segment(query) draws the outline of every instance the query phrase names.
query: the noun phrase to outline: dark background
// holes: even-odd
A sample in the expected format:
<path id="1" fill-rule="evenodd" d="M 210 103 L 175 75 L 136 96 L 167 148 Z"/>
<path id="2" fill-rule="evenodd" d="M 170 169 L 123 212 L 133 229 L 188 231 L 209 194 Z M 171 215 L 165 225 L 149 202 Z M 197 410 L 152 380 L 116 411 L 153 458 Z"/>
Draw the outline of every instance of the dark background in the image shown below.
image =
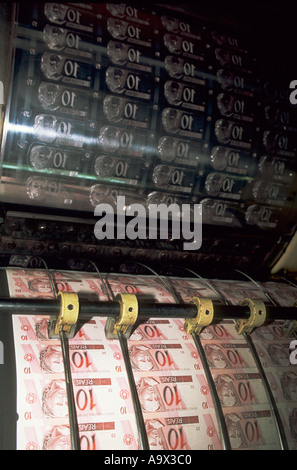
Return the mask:
<path id="1" fill-rule="evenodd" d="M 240 0 L 236 1 L 214 1 L 216 0 L 204 1 L 199 0 L 193 1 L 173 1 L 159 2 L 168 6 L 212 20 L 222 25 L 229 25 L 231 28 L 240 29 L 249 35 L 251 40 L 262 47 L 277 59 L 288 62 L 297 67 L 297 19 L 295 6 L 294 2 L 283 1 L 273 2 L 267 2 L 244 1 Z M 157 4 L 157 2 L 144 2 L 144 5 Z"/>

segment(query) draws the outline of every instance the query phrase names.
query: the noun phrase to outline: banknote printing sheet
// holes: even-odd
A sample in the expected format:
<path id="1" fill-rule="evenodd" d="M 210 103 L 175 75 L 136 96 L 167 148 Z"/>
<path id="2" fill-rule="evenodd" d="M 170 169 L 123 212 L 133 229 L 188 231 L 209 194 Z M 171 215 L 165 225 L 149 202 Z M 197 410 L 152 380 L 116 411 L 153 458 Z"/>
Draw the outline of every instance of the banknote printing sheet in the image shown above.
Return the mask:
<path id="1" fill-rule="evenodd" d="M 1 189 L 2 198 L 8 202 L 24 200 L 29 204 L 91 212 L 99 202 L 109 202 L 109 192 L 116 190 L 133 202 L 148 201 L 156 192 L 179 203 L 203 203 L 206 224 L 249 229 L 280 229 L 289 225 L 293 200 L 290 196 L 296 176 L 294 158 L 296 151 L 295 110 L 289 107 L 287 77 L 277 85 L 261 70 L 258 47 L 249 37 L 244 39 L 240 31 L 209 24 L 206 20 L 158 6 L 151 9 L 144 6 L 137 8 L 127 4 L 34 4 L 24 12 L 21 8 L 16 19 L 14 61 L 11 79 L 11 106 L 6 119 L 9 123 L 3 154 Z M 267 178 L 262 166 L 269 167 L 272 178 Z"/>
<path id="2" fill-rule="evenodd" d="M 149 319 L 138 325 L 128 341 L 129 354 L 145 423 L 150 449 L 165 450 L 222 449 L 217 418 L 209 388 L 200 358 L 191 336 L 185 333 L 183 319 Z M 93 317 L 89 322 L 82 324 L 76 336 L 69 341 L 70 359 L 77 413 L 81 449 L 112 449 L 135 450 L 139 448 L 134 410 L 121 348 L 117 340 L 106 340 L 104 330 L 106 317 Z M 60 341 L 48 339 L 48 316 L 14 315 L 13 319 L 17 369 L 17 400 L 18 414 L 17 443 L 19 449 L 70 449 L 70 435 L 66 387 Z M 236 333 L 234 320 L 225 320 L 220 323 L 207 327 L 200 336 L 224 414 L 232 449 L 279 449 L 280 444 L 267 396 L 260 375 L 245 339 Z M 212 281 L 215 291 L 201 279 L 107 274 L 103 274 L 104 284 L 97 274 L 81 272 L 51 271 L 51 278 L 58 291 L 78 292 L 81 298 L 105 301 L 118 293 L 135 293 L 139 299 L 173 303 L 177 297 L 186 302 L 193 296 L 208 297 L 219 303 L 223 297 L 237 305 L 243 297 L 266 299 L 262 288 L 279 290 L 278 301 L 283 305 L 291 305 L 297 288 L 284 284 L 270 283 L 257 287 L 253 282 L 225 281 Z M 280 412 L 290 449 L 297 449 L 296 428 L 296 372 L 289 360 L 289 345 L 292 338 L 284 337 L 283 320 L 258 328 L 252 335 Z M 53 292 L 47 271 L 9 268 L 6 273 L 11 297 L 28 298 L 53 298 Z"/>
<path id="3" fill-rule="evenodd" d="M 182 322 L 151 321 L 139 327 L 129 341 L 129 352 L 141 404 L 144 415 L 149 442 L 152 449 L 173 449 L 221 448 L 216 419 L 206 380 L 193 342 L 184 343 L 182 339 L 184 334 Z M 117 341 L 106 341 L 104 331 L 105 319 L 94 318 L 82 327 L 70 344 L 70 356 L 80 435 L 81 447 L 89 449 L 138 449 L 137 434 L 133 407 L 121 350 Z M 21 378 L 18 387 L 18 447 L 22 449 L 31 448 L 51 448 L 69 444 L 69 430 L 67 401 L 60 343 L 55 340 L 49 340 L 47 334 L 47 317 L 17 316 L 14 321 L 18 374 Z M 51 287 L 45 271 L 41 272 L 14 270 L 8 272 L 11 294 L 21 297 L 53 297 Z M 84 297 L 108 300 L 97 276 L 81 273 L 55 273 L 59 289 L 79 292 Z M 152 298 L 156 286 L 147 287 L 143 280 L 110 276 L 108 280 L 113 292 L 135 292 L 143 298 Z M 172 296 L 160 287 L 156 293 L 157 300 L 172 301 Z"/>

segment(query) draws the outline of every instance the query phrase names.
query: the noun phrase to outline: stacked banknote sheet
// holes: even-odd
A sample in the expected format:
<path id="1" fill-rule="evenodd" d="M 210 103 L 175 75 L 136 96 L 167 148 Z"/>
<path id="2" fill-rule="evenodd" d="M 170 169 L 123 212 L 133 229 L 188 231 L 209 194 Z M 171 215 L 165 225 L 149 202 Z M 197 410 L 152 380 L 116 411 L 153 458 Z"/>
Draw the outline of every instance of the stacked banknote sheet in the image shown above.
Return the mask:
<path id="1" fill-rule="evenodd" d="M 185 333 L 184 319 L 150 319 L 138 324 L 128 342 L 129 355 L 151 450 L 174 450 L 223 449 L 223 444 L 217 415 L 203 366 L 192 336 Z M 69 342 L 69 353 L 81 448 L 87 450 L 136 450 L 140 448 L 134 408 L 122 351 L 118 340 L 107 340 L 104 332 L 106 317 L 93 317 L 89 322 L 79 323 L 79 331 Z M 153 300 L 157 302 L 187 302 L 194 296 L 211 298 L 218 303 L 227 302 L 237 305 L 244 297 L 259 298 L 267 302 L 266 291 L 277 304 L 290 306 L 297 297 L 297 289 L 292 285 L 271 282 L 259 285 L 251 281 L 206 281 L 202 279 L 114 274 L 103 274 L 80 272 L 35 270 L 16 268 L 6 269 L 10 296 L 22 298 L 53 298 L 57 291 L 76 292 L 84 299 L 105 301 L 110 300 L 118 293 L 134 293 L 140 300 Z M 69 413 L 60 340 L 49 339 L 48 332 L 49 317 L 41 315 L 13 315 L 13 322 L 17 371 L 17 410 L 18 414 L 17 449 L 70 449 Z M 232 449 L 281 449 L 277 428 L 261 375 L 245 338 L 237 333 L 234 320 L 225 320 L 203 329 L 200 337 L 223 412 Z M 293 337 L 285 337 L 283 319 L 264 326 L 253 332 L 252 336 L 276 402 L 290 449 L 297 449 L 297 367 L 290 362 L 290 344 Z"/>

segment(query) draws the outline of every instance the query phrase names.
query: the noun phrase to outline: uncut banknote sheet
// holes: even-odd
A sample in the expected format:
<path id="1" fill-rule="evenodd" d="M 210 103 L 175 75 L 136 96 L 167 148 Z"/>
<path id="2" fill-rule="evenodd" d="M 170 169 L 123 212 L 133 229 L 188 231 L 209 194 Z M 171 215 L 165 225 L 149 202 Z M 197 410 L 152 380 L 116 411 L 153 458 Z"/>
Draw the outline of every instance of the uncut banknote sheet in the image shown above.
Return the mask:
<path id="1" fill-rule="evenodd" d="M 281 424 L 285 432 L 288 448 L 292 450 L 297 450 L 297 365 L 290 362 L 290 345 L 294 338 L 286 333 L 285 320 L 271 322 L 254 330 L 251 336 L 261 362 L 276 404 L 281 420 Z M 262 283 L 257 286 L 252 282 L 245 282 L 233 281 L 231 287 L 229 281 L 215 281 L 214 285 L 224 297 L 228 301 L 236 305 L 245 297 L 262 299 L 266 304 L 291 307 L 296 300 L 297 292 L 296 287 L 286 283 L 270 282 Z M 244 370 L 246 374 L 240 375 L 238 366 L 235 376 L 225 378 L 218 374 L 217 388 L 224 410 L 226 420 L 228 424 L 228 404 L 235 408 L 239 402 L 250 402 L 257 404 L 255 411 L 259 410 L 259 405 L 265 398 L 263 385 L 260 387 L 259 375 L 249 376 L 250 370 Z M 260 422 L 264 422 L 262 413 L 262 420 L 257 414 L 252 414 L 249 421 L 240 420 L 236 417 L 237 424 L 237 444 L 241 443 L 243 438 L 261 441 L 264 436 L 265 440 L 268 430 L 267 428 L 263 435 Z M 236 357 L 241 364 L 245 359 L 241 350 L 237 348 Z M 233 330 L 234 336 L 238 338 L 237 333 Z M 215 328 L 210 325 L 209 330 Z M 233 422 L 232 427 L 236 428 Z"/>
<path id="2" fill-rule="evenodd" d="M 204 329 L 200 336 L 224 415 L 232 449 L 280 449 L 280 443 L 276 426 L 261 377 L 244 337 L 238 334 L 235 328 L 235 320 L 224 320 L 220 324 L 212 325 Z M 210 288 L 210 291 L 199 291 L 195 294 L 204 297 L 210 297 L 214 300 L 237 305 L 245 298 L 260 299 L 268 303 L 267 293 L 272 296 L 271 300 L 284 306 L 292 305 L 297 293 L 296 288 L 285 284 L 271 283 L 260 285 L 250 281 L 203 281 L 195 279 L 188 280 L 171 278 L 170 282 L 180 294 L 184 301 L 188 301 L 193 292 L 188 290 L 189 284 L 198 282 L 201 288 Z M 275 392 L 280 389 L 280 382 L 276 377 L 274 382 L 270 379 L 277 374 L 278 365 L 271 365 L 267 377 L 280 413 L 288 444 L 290 449 L 297 449 L 296 433 L 289 426 L 294 405 L 288 403 L 284 395 Z M 284 357 L 283 361 L 292 375 L 297 366 L 291 365 L 289 359 L 291 337 L 285 337 L 283 321 L 276 321 L 253 332 L 252 337 L 259 354 L 258 346 L 262 336 L 269 335 L 271 340 L 271 331 L 277 332 L 272 340 L 275 345 L 276 339 L 282 344 Z"/>
<path id="3" fill-rule="evenodd" d="M 182 321 L 160 321 L 149 321 L 137 329 L 129 341 L 129 352 L 151 449 L 189 450 L 202 448 L 221 449 L 216 418 L 207 383 L 195 348 L 191 340 L 185 343 Z M 70 359 L 82 449 L 117 449 L 132 450 L 139 448 L 133 405 L 121 350 L 117 340 L 107 341 L 104 334 L 105 318 L 95 318 L 80 327 L 79 333 L 70 342 Z M 18 389 L 18 448 L 22 449 L 69 448 L 69 422 L 63 365 L 59 340 L 49 340 L 47 334 L 48 318 L 35 316 L 15 316 L 13 320 L 17 361 Z M 11 296 L 52 298 L 53 294 L 45 271 L 10 270 L 8 276 Z M 97 276 L 80 273 L 52 273 L 53 278 L 59 290 L 79 292 L 82 297 L 108 300 L 107 293 Z M 172 296 L 161 286 L 155 289 L 155 284 L 148 285 L 139 278 L 114 276 L 105 278 L 112 293 L 135 292 L 140 297 L 153 298 L 167 302 L 173 301 Z"/>
<path id="4" fill-rule="evenodd" d="M 201 361 L 193 340 L 184 330 L 184 319 L 149 319 L 138 325 L 128 342 L 129 354 L 151 450 L 170 450 L 223 449 L 217 418 Z M 133 404 L 121 348 L 117 340 L 106 340 L 104 331 L 106 317 L 94 317 L 88 323 L 80 324 L 78 333 L 69 342 L 71 367 L 79 430 L 81 448 L 88 450 L 106 449 L 138 450 L 139 442 Z M 60 341 L 48 338 L 48 316 L 13 315 L 17 371 L 17 410 L 18 414 L 17 441 L 18 449 L 70 449 L 70 436 L 67 397 Z M 219 324 L 210 326 L 201 333 L 201 339 L 224 414 L 232 449 L 279 449 L 280 444 L 276 427 L 261 377 L 244 338 L 236 333 L 234 320 L 225 320 Z M 81 298 L 105 301 L 111 299 L 119 292 L 136 294 L 138 298 L 160 302 L 188 302 L 192 296 L 208 297 L 219 303 L 224 299 L 236 305 L 244 297 L 267 299 L 263 288 L 273 290 L 274 285 L 256 286 L 253 282 L 215 281 L 208 283 L 201 279 L 160 278 L 156 276 L 117 275 L 80 272 L 35 270 L 8 268 L 7 277 L 11 297 L 36 298 L 54 298 L 53 286 L 56 291 L 77 292 Z M 289 345 L 292 338 L 284 337 L 283 322 L 277 322 L 262 328 L 262 336 L 269 335 L 263 342 L 260 329 L 253 337 L 277 402 L 290 448 L 297 449 L 296 422 L 296 366 L 291 365 L 289 359 Z M 281 305 L 292 305 L 292 299 L 296 293 L 296 288 L 288 285 L 277 285 L 281 293 Z M 284 357 L 280 369 L 269 357 L 269 343 L 282 347 Z M 285 393 L 285 380 L 289 392 Z M 270 337 L 275 331 L 278 337 Z"/>

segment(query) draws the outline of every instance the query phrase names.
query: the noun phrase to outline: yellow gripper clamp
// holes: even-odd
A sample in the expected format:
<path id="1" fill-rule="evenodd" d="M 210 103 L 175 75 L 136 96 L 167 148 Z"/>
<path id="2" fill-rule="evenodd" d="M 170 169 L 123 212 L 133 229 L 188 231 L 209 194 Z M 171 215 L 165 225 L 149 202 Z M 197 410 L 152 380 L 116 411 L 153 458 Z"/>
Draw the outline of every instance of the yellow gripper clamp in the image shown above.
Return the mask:
<path id="1" fill-rule="evenodd" d="M 265 323 L 266 317 L 266 307 L 263 301 L 258 299 L 252 299 L 246 298 L 241 301 L 240 306 L 248 306 L 250 310 L 250 316 L 248 320 L 240 319 L 236 322 L 235 327 L 238 334 L 251 334 L 254 328 L 260 327 Z"/>
<path id="2" fill-rule="evenodd" d="M 201 333 L 202 329 L 210 325 L 213 320 L 214 314 L 214 309 L 212 300 L 204 298 L 192 297 L 189 301 L 197 306 L 197 316 L 194 318 L 187 318 L 184 324 L 184 327 L 187 334 L 195 333 L 198 335 Z"/>
<path id="3" fill-rule="evenodd" d="M 137 297 L 133 294 L 127 294 L 121 293 L 116 296 L 115 301 L 118 301 L 120 304 L 120 312 L 119 316 L 115 318 L 111 317 L 108 318 L 106 324 L 105 329 L 106 339 L 118 339 L 118 332 L 122 333 L 127 340 L 131 335 L 133 326 L 136 322 L 138 315 L 138 302 Z"/>
<path id="4" fill-rule="evenodd" d="M 51 316 L 50 320 L 49 329 L 49 338 L 54 339 L 59 338 L 61 330 L 63 331 L 66 337 L 70 339 L 74 337 L 79 313 L 79 299 L 77 294 L 73 293 L 67 293 L 59 292 L 58 297 L 60 300 L 60 311 L 58 317 Z"/>

